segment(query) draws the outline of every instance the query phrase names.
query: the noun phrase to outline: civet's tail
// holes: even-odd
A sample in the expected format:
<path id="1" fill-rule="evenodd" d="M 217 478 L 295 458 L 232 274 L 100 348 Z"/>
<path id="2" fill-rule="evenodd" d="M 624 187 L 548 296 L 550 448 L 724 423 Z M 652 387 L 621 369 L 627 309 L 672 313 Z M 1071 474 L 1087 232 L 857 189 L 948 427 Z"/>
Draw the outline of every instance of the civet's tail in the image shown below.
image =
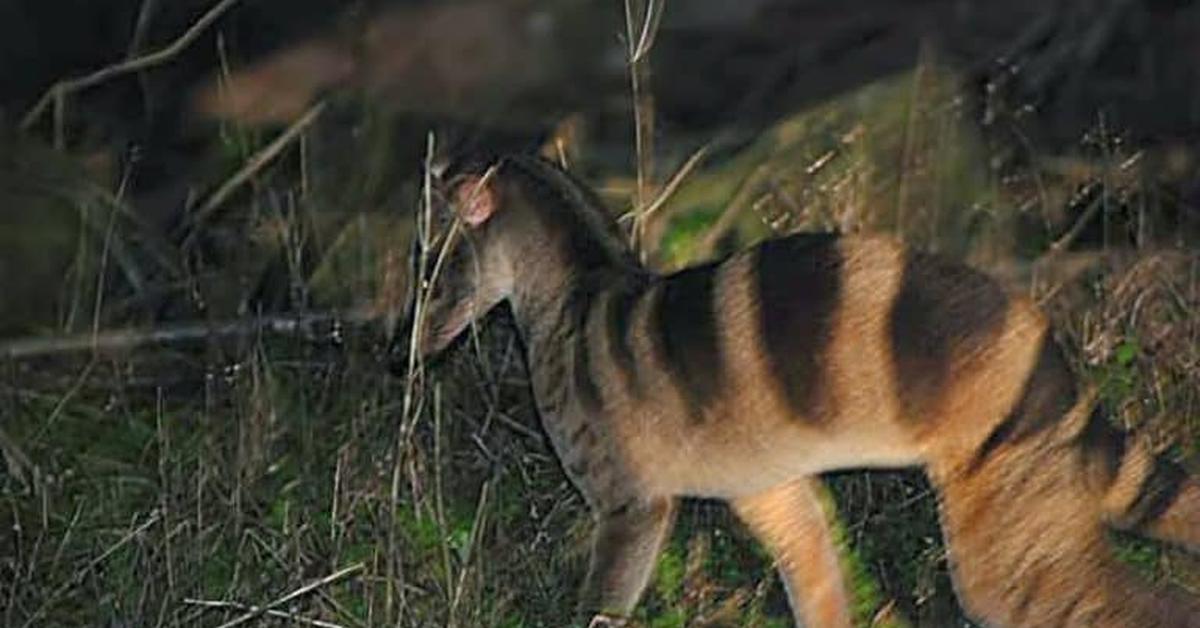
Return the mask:
<path id="1" fill-rule="evenodd" d="M 1116 558 L 1109 536 L 1110 527 L 1120 527 L 1191 547 L 1200 547 L 1200 484 L 1175 465 L 1155 459 L 1146 448 L 1110 425 L 1087 394 L 1081 396 L 1059 421 L 1046 422 L 1044 417 L 1014 417 L 1019 422 L 1047 426 L 1040 436 L 1028 439 L 1017 433 L 999 435 L 971 459 L 933 473 L 943 497 L 942 515 L 959 595 L 968 611 L 1004 626 L 1178 627 L 1200 628 L 1200 601 L 1175 586 L 1152 586 Z M 1029 385 L 1035 398 L 1049 399 L 1065 393 L 1075 396 L 1059 373 L 1040 372 Z M 1019 412 L 1043 413 L 1049 406 L 1033 403 L 1018 408 Z"/>

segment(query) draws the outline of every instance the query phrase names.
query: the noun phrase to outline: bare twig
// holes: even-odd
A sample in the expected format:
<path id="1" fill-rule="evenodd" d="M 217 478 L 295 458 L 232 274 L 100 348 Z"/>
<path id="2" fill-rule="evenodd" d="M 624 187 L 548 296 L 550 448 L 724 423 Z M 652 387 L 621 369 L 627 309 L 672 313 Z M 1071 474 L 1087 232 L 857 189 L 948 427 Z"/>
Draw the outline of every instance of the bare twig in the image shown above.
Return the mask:
<path id="1" fill-rule="evenodd" d="M 621 220 L 632 219 L 643 223 L 637 230 L 643 237 L 643 247 L 656 245 L 659 240 L 658 233 L 662 230 L 653 228 L 655 223 L 651 222 L 653 218 L 657 213 L 670 199 L 690 174 L 704 159 L 708 154 L 711 144 L 706 144 L 695 151 L 676 172 L 648 206 L 638 213 L 636 209 L 621 217 Z"/>
<path id="2" fill-rule="evenodd" d="M 178 38 L 168 45 L 151 53 L 108 66 L 84 76 L 61 80 L 52 85 L 26 114 L 21 121 L 20 127 L 23 131 L 31 128 L 50 106 L 54 104 L 56 121 L 62 117 L 62 109 L 66 96 L 103 83 L 117 77 L 154 68 L 171 61 L 190 46 L 204 31 L 231 8 L 240 0 L 221 0 L 204 14 Z"/>
<path id="3" fill-rule="evenodd" d="M 389 515 L 392 519 L 388 534 L 388 555 L 394 557 L 399 555 L 396 518 L 400 510 L 400 495 L 402 462 L 407 453 L 410 428 L 415 422 L 420 408 L 418 404 L 424 364 L 420 358 L 419 346 L 429 288 L 423 283 L 432 250 L 433 205 L 434 201 L 433 183 L 436 149 L 436 136 L 431 132 L 427 136 L 420 208 L 417 213 L 416 244 L 419 255 L 414 273 L 410 280 L 413 286 L 412 325 L 409 331 L 405 386 L 402 403 L 401 426 L 396 439 L 389 496 L 390 502 Z M 390 585 L 386 591 L 385 608 L 390 620 L 392 615 L 401 613 L 407 601 L 402 562 L 394 559 L 387 562 L 387 581 Z"/>
<path id="4" fill-rule="evenodd" d="M 478 555 L 478 548 L 482 539 L 487 507 L 489 503 L 490 489 L 492 485 L 492 479 L 484 482 L 478 499 L 467 546 L 465 554 L 462 558 L 462 565 L 453 594 L 448 616 L 453 621 L 462 600 L 467 578 L 470 574 L 471 562 Z"/>
<path id="5" fill-rule="evenodd" d="M 234 628 L 258 617 L 297 598 L 361 572 L 364 568 L 364 563 L 358 563 L 348 567 L 344 568 L 320 579 L 305 585 L 261 607 L 256 606 L 247 612 L 230 621 L 223 624 L 218 628 Z"/>
<path id="6" fill-rule="evenodd" d="M 236 191 L 272 161 L 316 120 L 325 108 L 326 104 L 322 100 L 311 107 L 272 142 L 256 153 L 231 177 L 222 184 L 196 211 L 192 219 L 193 230 L 205 221 Z"/>
<path id="7" fill-rule="evenodd" d="M 344 628 L 343 625 L 316 619 L 309 618 L 285 611 L 264 608 L 233 602 L 217 600 L 208 600 L 185 598 L 183 604 L 215 609 L 238 610 L 252 613 L 256 612 L 268 616 L 283 619 L 302 624 L 324 628 Z"/>
<path id="8" fill-rule="evenodd" d="M 32 441 L 39 442 L 51 430 L 59 417 L 63 414 L 69 403 L 80 391 L 89 378 L 98 363 L 97 358 L 95 353 L 76 378 L 70 389 L 60 398 L 51 412 L 43 422 Z"/>
<path id="9" fill-rule="evenodd" d="M 440 544 L 445 591 L 448 596 L 453 596 L 454 584 L 451 556 L 450 530 L 447 523 L 444 493 L 442 454 L 442 417 L 441 388 L 436 383 L 433 388 L 433 406 L 434 436 L 433 453 L 434 467 L 433 479 L 434 489 L 432 506 L 435 523 L 443 540 Z M 448 628 L 455 628 L 453 617 L 454 608 L 450 598 Z"/>
<path id="10" fill-rule="evenodd" d="M 1103 208 L 1102 198 L 1103 192 L 1099 196 L 1091 201 L 1083 213 L 1069 229 L 1063 235 L 1050 245 L 1048 255 L 1058 255 L 1070 247 L 1088 225 Z M 1089 194 L 1100 187 L 1100 183 L 1091 183 L 1079 194 Z"/>
<path id="11" fill-rule="evenodd" d="M 127 49 L 126 58 L 134 60 L 140 51 L 147 35 L 151 18 L 157 9 L 158 0 L 142 0 L 135 25 L 134 32 Z"/>
<path id="12" fill-rule="evenodd" d="M 631 63 L 639 63 L 652 48 L 657 34 L 666 0 L 650 0 L 645 9 L 641 33 L 631 56 Z"/>
<path id="13" fill-rule="evenodd" d="M 0 426 L 0 456 L 4 461 L 9 474 L 22 483 L 26 482 L 25 471 L 30 471 L 36 477 L 37 469 L 28 457 L 5 432 Z"/>
<path id="14" fill-rule="evenodd" d="M 542 443 L 546 440 L 541 433 L 526 426 L 516 419 L 511 416 L 507 413 L 497 410 L 495 415 L 505 426 L 537 443 Z"/>
<path id="15" fill-rule="evenodd" d="M 189 322 L 149 329 L 134 329 L 114 330 L 57 337 L 41 337 L 18 339 L 0 344 L 0 358 L 18 359 L 91 350 L 97 352 L 132 349 L 147 344 L 163 344 L 232 336 L 251 336 L 266 332 L 280 334 L 312 333 L 316 328 L 341 323 L 361 324 L 371 322 L 377 317 L 370 309 L 353 309 L 343 313 L 327 312 L 302 315 L 283 315 L 231 320 L 223 322 Z"/>
<path id="16" fill-rule="evenodd" d="M 636 175 L 636 187 L 634 201 L 635 213 L 640 214 L 646 207 L 650 193 L 650 186 L 653 179 L 653 98 L 648 89 L 650 74 L 648 55 L 661 14 L 662 0 L 624 0 L 626 30 L 627 60 L 629 68 L 635 131 Z M 636 249 L 640 251 L 643 221 L 635 219 L 631 233 L 631 241 Z M 641 21 L 640 30 L 635 24 Z"/>

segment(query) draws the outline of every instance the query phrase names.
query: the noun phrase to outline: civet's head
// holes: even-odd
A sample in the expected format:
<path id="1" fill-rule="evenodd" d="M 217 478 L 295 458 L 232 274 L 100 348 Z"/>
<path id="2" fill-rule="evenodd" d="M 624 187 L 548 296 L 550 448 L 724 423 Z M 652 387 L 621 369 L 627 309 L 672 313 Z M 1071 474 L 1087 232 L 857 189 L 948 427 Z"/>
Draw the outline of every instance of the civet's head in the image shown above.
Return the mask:
<path id="1" fill-rule="evenodd" d="M 548 293 L 565 288 L 565 282 L 583 273 L 636 269 L 637 265 L 613 217 L 588 188 L 555 165 L 533 156 L 513 155 L 500 158 L 480 159 L 430 173 L 412 252 L 409 310 L 410 348 L 421 358 L 439 353 L 475 321 L 506 300 L 535 301 L 539 292 Z"/>
<path id="2" fill-rule="evenodd" d="M 473 170 L 451 173 L 438 169 L 430 173 L 420 206 L 410 254 L 407 328 L 406 350 L 415 350 L 417 357 L 424 358 L 439 352 L 452 342 L 470 323 L 481 317 L 512 293 L 511 259 L 504 247 L 495 245 L 503 201 L 498 168 L 493 166 L 479 171 Z"/>

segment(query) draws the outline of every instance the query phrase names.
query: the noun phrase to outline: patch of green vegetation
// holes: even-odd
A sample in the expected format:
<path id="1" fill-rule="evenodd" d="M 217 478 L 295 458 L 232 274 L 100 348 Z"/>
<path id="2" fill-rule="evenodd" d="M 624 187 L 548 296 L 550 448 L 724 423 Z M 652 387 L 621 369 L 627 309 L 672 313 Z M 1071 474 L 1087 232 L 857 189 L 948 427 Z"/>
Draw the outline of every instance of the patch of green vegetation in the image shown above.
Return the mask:
<path id="1" fill-rule="evenodd" d="M 669 229 L 665 232 L 660 247 L 661 255 L 668 260 L 685 260 L 694 259 L 695 255 L 694 250 L 698 244 L 698 240 L 714 225 L 721 213 L 721 206 L 707 205 L 698 207 L 677 217 L 671 224 Z"/>
<path id="2" fill-rule="evenodd" d="M 1136 338 L 1130 337 L 1122 340 L 1113 351 L 1110 359 L 1098 369 L 1096 375 L 1100 388 L 1101 399 L 1114 408 L 1135 394 L 1140 384 L 1140 376 L 1136 360 L 1141 352 Z"/>
<path id="3" fill-rule="evenodd" d="M 405 538 L 409 539 L 417 552 L 417 556 L 412 558 L 433 556 L 440 550 L 442 543 L 441 531 L 435 519 L 429 515 L 411 508 L 403 508 L 398 511 L 397 525 L 403 533 Z"/>
<path id="4" fill-rule="evenodd" d="M 698 248 L 686 244 L 704 233 L 695 226 L 708 227 L 712 211 L 732 207 L 741 214 L 733 224 L 736 247 L 744 246 L 783 231 L 891 232 L 916 245 L 961 257 L 980 246 L 1006 250 L 1015 244 L 1006 234 L 1014 217 L 992 170 L 983 137 L 964 115 L 960 77 L 933 59 L 925 59 L 914 73 L 906 73 L 862 87 L 853 92 L 783 119 L 733 156 L 688 178 L 661 211 L 675 217 L 661 242 L 660 257 L 671 269 L 697 262 Z"/>
<path id="5" fill-rule="evenodd" d="M 667 610 L 657 615 L 648 622 L 649 628 L 684 628 L 687 624 L 687 614 L 684 609 L 676 607 Z"/>
<path id="6" fill-rule="evenodd" d="M 1114 544 L 1116 555 L 1121 561 L 1133 567 L 1144 577 L 1151 579 L 1159 579 L 1162 575 L 1159 570 L 1163 556 L 1163 547 L 1151 541 L 1129 534 L 1114 532 L 1109 535 Z"/>
<path id="7" fill-rule="evenodd" d="M 519 614 L 513 613 L 505 617 L 499 625 L 498 628 L 526 628 L 529 626 Z"/>
<path id="8" fill-rule="evenodd" d="M 682 544 L 674 543 L 668 543 L 664 548 L 658 560 L 654 578 L 654 592 L 668 604 L 677 602 L 681 594 L 685 576 L 685 561 Z"/>
<path id="9" fill-rule="evenodd" d="M 844 522 L 837 517 L 837 509 L 833 501 L 831 491 L 822 490 L 822 499 L 836 546 L 839 550 L 841 566 L 843 570 L 848 590 L 852 598 L 852 615 L 856 625 L 869 625 L 871 620 L 882 604 L 882 592 L 874 577 L 867 569 L 857 550 L 850 546 Z"/>

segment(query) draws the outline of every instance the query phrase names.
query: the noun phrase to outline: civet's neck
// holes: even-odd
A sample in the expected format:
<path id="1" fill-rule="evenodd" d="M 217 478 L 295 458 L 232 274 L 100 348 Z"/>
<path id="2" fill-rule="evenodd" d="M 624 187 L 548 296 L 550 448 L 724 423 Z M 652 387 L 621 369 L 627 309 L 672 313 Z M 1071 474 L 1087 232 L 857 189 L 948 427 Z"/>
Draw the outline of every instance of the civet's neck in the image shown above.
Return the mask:
<path id="1" fill-rule="evenodd" d="M 646 281 L 649 277 L 594 194 L 574 178 L 542 161 L 533 158 L 516 157 L 507 159 L 498 174 L 504 183 L 510 184 L 521 200 L 504 228 L 511 236 L 506 243 L 513 269 L 513 292 L 510 299 L 514 315 L 531 352 L 538 353 L 560 343 L 562 334 L 570 334 L 592 298 L 607 288 L 628 283 Z"/>
<path id="2" fill-rule="evenodd" d="M 535 380 L 535 392 L 540 397 L 560 395 L 570 388 L 566 379 L 572 372 L 584 323 L 597 297 L 607 289 L 650 281 L 650 274 L 639 264 L 610 217 L 588 189 L 568 175 L 544 162 L 527 158 L 512 158 L 504 163 L 497 176 L 522 201 L 513 205 L 503 228 L 509 236 L 505 243 L 512 266 L 513 290 L 510 301 Z M 540 399 L 553 405 L 559 400 Z"/>

